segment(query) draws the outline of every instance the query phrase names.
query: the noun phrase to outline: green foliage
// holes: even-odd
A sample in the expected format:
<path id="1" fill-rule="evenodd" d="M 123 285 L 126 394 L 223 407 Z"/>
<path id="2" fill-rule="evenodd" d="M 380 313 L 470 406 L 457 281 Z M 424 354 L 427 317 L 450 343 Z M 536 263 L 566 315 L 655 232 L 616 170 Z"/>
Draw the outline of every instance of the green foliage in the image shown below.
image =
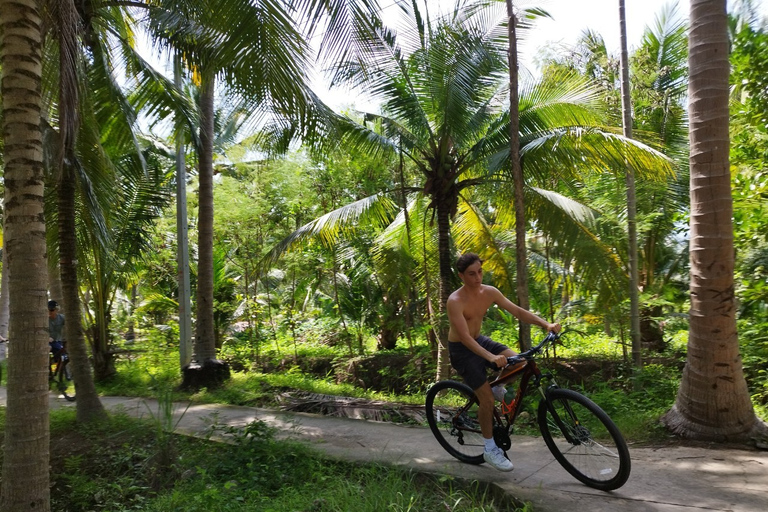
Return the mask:
<path id="1" fill-rule="evenodd" d="M 736 270 L 737 293 L 740 299 L 742 317 L 747 317 L 761 323 L 768 321 L 768 234 L 768 201 L 768 183 L 766 179 L 768 155 L 768 96 L 766 92 L 766 78 L 768 71 L 768 31 L 756 28 L 738 20 L 733 36 L 732 69 L 731 82 L 733 89 L 731 100 L 731 159 L 734 206 L 734 240 L 737 255 Z"/>
<path id="2" fill-rule="evenodd" d="M 589 393 L 590 398 L 603 408 L 620 428 L 625 438 L 632 440 L 652 441 L 664 438 L 668 435 L 659 421 L 660 416 L 670 409 L 674 403 L 680 379 L 680 371 L 667 366 L 653 364 L 645 366 L 640 374 L 635 376 L 626 376 L 613 382 L 602 383 Z M 631 368 L 627 367 L 627 371 L 631 373 Z"/>
<path id="3" fill-rule="evenodd" d="M 227 438 L 228 442 L 222 443 L 171 434 L 177 449 L 168 467 L 173 478 L 156 479 L 148 469 L 162 445 L 155 435 L 159 432 L 143 421 L 116 414 L 104 423 L 89 426 L 77 425 L 73 409 L 52 410 L 52 512 L 79 510 L 126 512 L 134 510 L 165 512 L 169 511 L 316 511 L 361 510 L 429 511 L 452 510 L 459 512 L 490 512 L 518 510 L 508 499 L 479 484 L 468 485 L 450 478 L 436 478 L 378 466 L 348 464 L 326 459 L 305 444 L 275 440 L 274 430 L 261 422 L 253 422 L 240 429 L 213 423 L 208 437 Z M 0 409 L 0 427 L 4 419 L 4 409 Z"/>
<path id="4" fill-rule="evenodd" d="M 754 407 L 759 417 L 768 422 L 768 333 L 768 323 L 750 325 L 742 320 L 739 324 L 739 333 L 740 349 L 744 371 L 750 391 Z"/>
<path id="5" fill-rule="evenodd" d="M 576 358 L 593 358 L 609 360 L 620 360 L 623 356 L 623 350 L 621 345 L 615 338 L 602 333 L 598 333 L 581 336 L 571 331 L 565 338 L 564 336 L 562 345 L 557 347 L 557 356 L 565 359 Z"/>
<path id="6" fill-rule="evenodd" d="M 129 353 L 116 361 L 117 374 L 109 380 L 99 383 L 99 388 L 102 393 L 121 396 L 131 396 L 142 397 L 159 396 L 163 390 L 174 387 L 180 383 L 180 365 L 178 343 L 178 324 L 174 324 L 170 326 L 152 327 L 144 331 L 139 331 L 139 335 L 135 341 L 124 346 Z"/>

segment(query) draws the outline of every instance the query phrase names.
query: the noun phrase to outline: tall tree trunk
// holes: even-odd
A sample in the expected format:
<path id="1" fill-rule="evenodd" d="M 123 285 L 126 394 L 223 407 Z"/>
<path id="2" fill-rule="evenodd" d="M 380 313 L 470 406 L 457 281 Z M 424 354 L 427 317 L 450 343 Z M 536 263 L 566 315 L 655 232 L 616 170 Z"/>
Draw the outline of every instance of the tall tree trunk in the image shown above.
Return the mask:
<path id="1" fill-rule="evenodd" d="M 65 329 L 65 338 L 72 368 L 77 398 L 76 404 L 77 418 L 79 422 L 90 422 L 106 418 L 106 413 L 96 391 L 83 333 L 77 272 L 77 262 L 75 212 L 76 179 L 73 167 L 65 163 L 62 167 L 61 179 L 58 184 L 58 209 L 60 272 L 61 276 L 63 309 L 66 318 Z"/>
<path id="2" fill-rule="evenodd" d="M 412 330 L 413 326 L 413 321 L 411 307 L 415 302 L 415 281 L 410 263 L 408 265 L 408 282 L 407 295 L 405 299 L 404 312 L 405 317 L 404 328 L 410 350 L 413 350 Z M 398 168 L 399 172 L 401 208 L 402 208 L 407 237 L 407 242 L 408 252 L 412 251 L 411 242 L 412 244 L 412 238 L 410 220 L 410 216 L 408 211 L 407 196 L 405 189 L 404 167 L 402 147 L 402 137 L 399 140 L 399 163 Z"/>
<path id="3" fill-rule="evenodd" d="M 422 253 L 425 284 L 425 305 L 426 321 L 429 328 L 427 332 L 427 338 L 431 353 L 436 361 L 439 360 L 440 344 L 435 331 L 436 322 L 434 316 L 432 297 L 432 287 L 428 260 L 426 238 L 426 216 L 424 216 L 422 231 Z"/>
<path id="4" fill-rule="evenodd" d="M 5 512 L 50 511 L 48 382 L 47 281 L 45 226 L 43 207 L 44 179 L 41 124 L 42 22 L 39 2 L 35 0 L 0 0 L 0 53 L 2 109 L 2 131 L 4 146 L 5 224 L 5 243 L 8 253 L 10 308 L 9 334 L 13 340 L 9 356 L 2 481 L 0 485 L 0 510 Z"/>
<path id="5" fill-rule="evenodd" d="M 447 201 L 441 201 L 438 197 L 437 206 L 438 247 L 439 273 L 439 311 L 437 321 L 438 333 L 437 381 L 443 380 L 449 377 L 451 369 L 448 351 L 448 326 L 446 305 L 448 298 L 452 291 L 453 262 L 451 257 L 450 238 L 450 206 Z"/>
<path id="6" fill-rule="evenodd" d="M 215 81 L 213 77 L 203 78 L 200 94 L 200 125 L 199 176 L 198 247 L 198 261 L 195 348 L 195 359 L 199 362 L 215 359 L 216 355 L 214 336 L 214 307 L 213 300 L 214 288 L 213 265 L 213 224 L 214 216 L 213 193 L 213 150 L 214 128 L 214 87 Z"/>
<path id="7" fill-rule="evenodd" d="M 692 0 L 690 14 L 689 56 L 690 180 L 691 211 L 690 218 L 690 293 L 691 297 L 690 324 L 687 361 L 675 404 L 662 420 L 676 434 L 694 439 L 718 441 L 746 441 L 759 432 L 766 436 L 767 427 L 755 417 L 743 372 L 736 327 L 736 309 L 733 278 L 734 258 L 729 156 L 729 45 L 726 0 Z"/>
<path id="8" fill-rule="evenodd" d="M 111 335 L 109 329 L 110 301 L 108 296 L 109 290 L 108 278 L 101 273 L 96 278 L 97 282 L 92 297 L 95 314 L 94 322 L 91 328 L 92 337 L 91 350 L 93 361 L 94 377 L 97 382 L 102 382 L 109 379 L 115 375 L 116 371 L 114 354 L 110 350 Z M 103 270 L 99 268 L 94 271 L 99 273 Z"/>
<path id="9" fill-rule="evenodd" d="M 516 261 L 517 303 L 521 308 L 529 309 L 526 236 L 526 228 L 523 173 L 519 150 L 519 103 L 518 80 L 518 62 L 516 28 L 516 19 L 512 0 L 506 0 L 506 4 L 508 19 L 508 58 L 510 93 L 510 160 L 514 184 L 515 232 Z M 531 326 L 519 320 L 519 343 L 521 350 L 526 350 L 531 347 Z"/>
<path id="10" fill-rule="evenodd" d="M 191 294 L 189 257 L 186 181 L 186 172 L 183 123 L 178 114 L 176 125 L 176 188 L 177 192 L 176 203 L 177 243 L 177 274 L 179 313 L 179 354 L 180 366 L 182 370 L 192 359 L 191 341 Z M 180 56 L 176 56 L 174 60 L 174 82 L 177 87 L 182 88 L 182 78 Z"/>
<path id="11" fill-rule="evenodd" d="M 2 276 L 0 279 L 0 336 L 4 339 L 8 339 L 9 306 L 8 275 L 7 248 L 3 242 L 2 255 Z M 1 361 L 4 357 L 5 348 L 0 348 L 3 355 L 0 359 Z M 3 212 L 3 220 L 5 217 L 5 212 Z M 3 229 L 3 233 L 5 233 L 5 226 Z"/>
<path id="12" fill-rule="evenodd" d="M 626 180 L 627 214 L 629 278 L 630 312 L 630 331 L 633 363 L 636 369 L 642 369 L 642 361 L 640 329 L 639 285 L 638 264 L 637 227 L 635 176 L 633 167 L 627 164 Z M 621 53 L 621 86 L 622 100 L 623 134 L 628 139 L 632 139 L 632 107 L 630 95 L 629 69 L 627 43 L 625 4 L 624 0 L 619 0 L 620 35 Z"/>
<path id="13" fill-rule="evenodd" d="M 332 279 L 334 294 L 334 299 L 342 328 L 344 340 L 348 348 L 350 357 L 354 355 L 354 351 L 352 345 L 352 336 L 349 332 L 341 306 L 339 297 L 338 282 L 337 256 L 335 246 L 332 249 Z"/>
<path id="14" fill-rule="evenodd" d="M 64 313 L 67 319 L 64 333 L 78 399 L 76 406 L 78 420 L 86 423 L 106 418 L 106 413 L 99 399 L 94 383 L 83 334 L 77 271 L 76 202 L 77 176 L 72 163 L 75 159 L 75 148 L 79 122 L 79 82 L 77 74 L 79 16 L 72 0 L 62 0 L 59 4 L 60 25 L 59 36 L 60 57 L 59 62 L 59 124 L 61 147 L 58 164 L 59 170 L 59 179 L 57 184 L 59 276 Z"/>
<path id="15" fill-rule="evenodd" d="M 225 363 L 216 359 L 216 349 L 214 328 L 213 230 L 214 213 L 213 194 L 213 161 L 215 76 L 204 73 L 200 93 L 200 148 L 198 158 L 199 164 L 198 239 L 198 274 L 196 304 L 196 327 L 193 362 L 184 368 L 183 388 L 196 389 L 202 387 L 215 387 L 229 378 L 229 370 Z"/>
<path id="16" fill-rule="evenodd" d="M 55 262 L 49 261 L 48 276 L 48 289 L 50 298 L 59 302 L 63 301 L 63 293 L 60 272 L 59 266 Z M 55 257 L 56 253 L 54 248 L 49 256 Z"/>

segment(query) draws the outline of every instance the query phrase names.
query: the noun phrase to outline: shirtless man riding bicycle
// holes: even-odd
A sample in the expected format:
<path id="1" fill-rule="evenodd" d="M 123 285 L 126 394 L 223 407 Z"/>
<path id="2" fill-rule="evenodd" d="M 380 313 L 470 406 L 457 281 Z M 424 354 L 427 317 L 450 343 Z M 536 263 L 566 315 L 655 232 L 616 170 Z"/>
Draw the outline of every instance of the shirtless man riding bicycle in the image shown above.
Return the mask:
<path id="1" fill-rule="evenodd" d="M 494 397 L 487 376 L 487 367 L 503 368 L 507 363 L 507 358 L 516 354 L 507 347 L 480 334 L 484 317 L 490 307 L 495 304 L 525 323 L 538 325 L 547 331 L 560 332 L 561 326 L 557 323 L 550 323 L 536 315 L 514 304 L 495 287 L 483 284 L 482 259 L 475 253 L 466 253 L 457 260 L 456 266 L 463 285 L 449 296 L 447 303 L 447 310 L 450 326 L 448 337 L 451 364 L 474 391 L 479 401 L 478 419 L 485 444 L 483 459 L 498 470 L 511 471 L 514 467 L 494 441 L 492 430 L 492 418 L 494 403 Z"/>

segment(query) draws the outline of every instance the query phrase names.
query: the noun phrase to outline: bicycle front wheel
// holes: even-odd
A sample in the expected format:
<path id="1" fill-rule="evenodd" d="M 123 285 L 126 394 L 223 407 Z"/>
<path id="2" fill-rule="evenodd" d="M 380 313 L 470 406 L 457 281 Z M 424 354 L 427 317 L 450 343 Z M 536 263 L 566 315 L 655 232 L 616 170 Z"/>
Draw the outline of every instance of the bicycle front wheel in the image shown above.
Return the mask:
<path id="1" fill-rule="evenodd" d="M 554 389 L 547 392 L 546 398 L 541 401 L 538 408 L 538 421 L 542 435 L 549 449 L 561 465 L 574 477 L 588 486 L 605 491 L 615 490 L 623 485 L 629 477 L 631 466 L 629 451 L 625 441 L 618 428 L 604 411 L 588 398 L 574 391 L 565 389 Z"/>
<path id="2" fill-rule="evenodd" d="M 483 463 L 484 440 L 480 430 L 480 425 L 477 417 L 478 403 L 473 390 L 465 384 L 455 381 L 441 381 L 432 386 L 426 396 L 426 412 L 429 425 L 432 432 L 442 447 L 449 453 L 460 461 L 472 464 L 479 464 Z"/>

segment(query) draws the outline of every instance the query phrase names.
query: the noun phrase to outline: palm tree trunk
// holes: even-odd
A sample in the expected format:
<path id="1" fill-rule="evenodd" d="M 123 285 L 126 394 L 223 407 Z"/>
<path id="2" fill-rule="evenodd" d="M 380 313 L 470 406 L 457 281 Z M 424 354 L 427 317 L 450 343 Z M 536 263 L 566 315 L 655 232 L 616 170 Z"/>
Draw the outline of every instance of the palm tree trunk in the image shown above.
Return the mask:
<path id="1" fill-rule="evenodd" d="M 213 265 L 213 222 L 214 216 L 213 193 L 213 150 L 214 128 L 214 77 L 203 78 L 200 94 L 200 137 L 199 166 L 198 255 L 197 307 L 196 316 L 195 359 L 201 363 L 216 358 L 214 334 L 213 294 L 214 288 Z"/>
<path id="2" fill-rule="evenodd" d="M 76 200 L 77 188 L 77 176 L 74 167 L 67 162 L 74 162 L 76 138 L 79 127 L 79 88 L 76 64 L 78 51 L 78 13 L 72 0 L 64 0 L 59 5 L 60 26 L 59 35 L 60 58 L 59 63 L 60 74 L 59 87 L 59 131 L 61 139 L 61 151 L 59 157 L 59 179 L 57 184 L 59 261 L 58 274 L 61 287 L 61 298 L 66 319 L 64 335 L 67 345 L 77 397 L 76 407 L 78 420 L 85 423 L 106 419 L 106 413 L 99 399 L 94 383 L 83 334 L 77 271 Z"/>
<path id="3" fill-rule="evenodd" d="M 437 382 L 448 378 L 451 369 L 448 351 L 448 327 L 446 306 L 448 298 L 452 290 L 453 263 L 451 258 L 450 237 L 450 206 L 444 201 L 438 201 L 437 208 L 439 276 L 439 312 L 437 320 L 438 332 Z"/>
<path id="4" fill-rule="evenodd" d="M 688 355 L 676 401 L 672 409 L 664 416 L 663 421 L 672 432 L 688 438 L 717 441 L 747 441 L 760 431 L 767 436 L 768 428 L 755 417 L 743 372 L 736 327 L 736 309 L 733 278 L 734 260 L 731 187 L 729 161 L 729 45 L 726 0 L 691 0 L 689 54 L 690 180 L 691 211 L 690 220 L 690 291 L 691 301 Z"/>
<path id="5" fill-rule="evenodd" d="M 183 122 L 177 118 L 176 161 L 176 190 L 177 262 L 178 301 L 179 305 L 179 352 L 180 366 L 182 370 L 191 360 L 191 294 L 189 260 L 189 246 L 188 229 L 186 183 L 186 172 Z M 182 72 L 180 55 L 174 58 L 174 82 L 177 87 L 182 88 Z"/>
<path id="6" fill-rule="evenodd" d="M 526 229 L 523 174 L 519 151 L 519 106 L 518 83 L 518 63 L 516 31 L 516 21 L 512 0 L 506 0 L 509 44 L 508 52 L 510 91 L 510 159 L 514 184 L 515 230 L 517 293 L 517 303 L 521 308 L 529 309 L 527 266 Z M 527 350 L 531 345 L 531 333 L 530 326 L 519 320 L 519 343 L 521 350 Z"/>
<path id="7" fill-rule="evenodd" d="M 214 218 L 213 189 L 214 94 L 215 87 L 215 76 L 203 73 L 200 95 L 200 129 L 199 172 L 198 231 L 198 276 L 196 302 L 196 327 L 193 362 L 183 368 L 184 378 L 181 388 L 198 389 L 202 387 L 214 388 L 229 378 L 229 370 L 226 364 L 216 359 L 216 347 L 214 315 L 213 224 Z"/>
<path id="8" fill-rule="evenodd" d="M 8 271 L 7 250 L 4 243 L 3 245 L 2 252 L 2 276 L 0 279 L 0 336 L 4 339 L 8 339 L 9 306 L 8 277 Z M 4 355 L 0 359 L 0 360 L 4 358 L 5 347 L 0 349 Z M 5 217 L 5 212 L 3 212 L 3 220 Z M 5 227 L 3 227 L 3 231 L 5 234 Z"/>
<path id="9" fill-rule="evenodd" d="M 83 333 L 77 272 L 77 258 L 75 212 L 76 179 L 74 169 L 63 162 L 61 179 L 58 185 L 58 209 L 60 272 L 61 277 L 63 309 L 66 317 L 65 330 L 65 338 L 72 368 L 77 398 L 76 405 L 78 421 L 88 423 L 106 418 L 106 414 L 95 387 Z"/>
<path id="10" fill-rule="evenodd" d="M 640 330 L 638 259 L 636 206 L 636 195 L 634 169 L 628 165 L 626 175 L 627 213 L 628 245 L 630 311 L 630 330 L 632 349 L 633 363 L 636 369 L 642 369 L 642 360 Z M 632 139 L 632 108 L 630 96 L 629 70 L 627 44 L 625 5 L 624 0 L 619 0 L 619 5 L 621 52 L 621 82 L 623 125 L 623 133 L 628 139 Z"/>
<path id="11" fill-rule="evenodd" d="M 48 340 L 46 311 L 47 293 L 47 274 L 45 228 L 43 209 L 44 176 L 41 125 L 42 21 L 39 2 L 35 0 L 0 0 L 0 67 L 2 71 L 2 133 L 4 145 L 5 225 L 5 245 L 8 252 L 10 307 L 9 335 L 14 340 L 10 348 L 7 384 L 7 397 L 0 496 L 0 509 L 5 512 L 50 511 L 48 379 Z"/>
<path id="12" fill-rule="evenodd" d="M 434 316 L 432 297 L 432 288 L 427 251 L 426 236 L 426 216 L 424 216 L 422 228 L 422 253 L 425 283 L 425 315 L 427 324 L 429 328 L 427 332 L 427 338 L 430 350 L 435 360 L 439 360 L 439 348 L 440 344 L 435 331 L 436 322 Z"/>

